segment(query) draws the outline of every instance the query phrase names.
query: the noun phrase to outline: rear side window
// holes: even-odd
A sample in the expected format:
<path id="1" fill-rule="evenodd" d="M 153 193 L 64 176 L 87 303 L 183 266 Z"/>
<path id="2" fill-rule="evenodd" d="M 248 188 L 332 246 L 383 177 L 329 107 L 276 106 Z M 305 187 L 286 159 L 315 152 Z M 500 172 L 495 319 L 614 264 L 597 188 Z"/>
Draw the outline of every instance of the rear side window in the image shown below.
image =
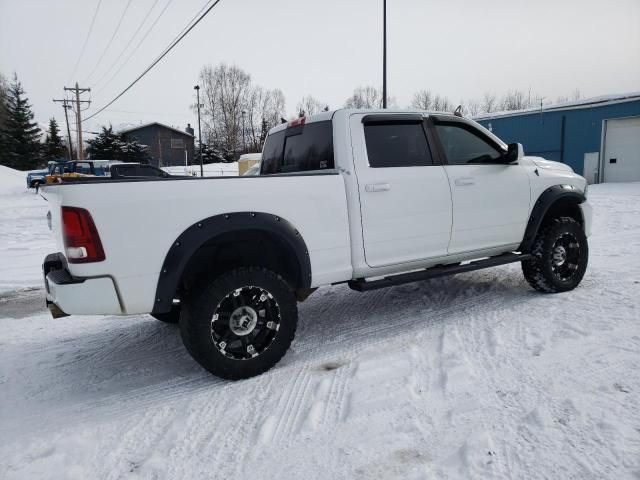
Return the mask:
<path id="1" fill-rule="evenodd" d="M 289 173 L 333 169 L 334 165 L 332 133 L 332 121 L 322 121 L 291 127 L 268 136 L 263 150 L 261 174 Z"/>
<path id="2" fill-rule="evenodd" d="M 470 127 L 455 124 L 437 123 L 435 129 L 443 149 L 447 162 L 453 165 L 496 163 L 503 154 L 478 132 L 476 132 Z"/>
<path id="3" fill-rule="evenodd" d="M 133 177 L 137 176 L 137 169 L 135 165 L 121 165 L 116 167 L 117 173 L 119 176 L 128 177 Z"/>
<path id="4" fill-rule="evenodd" d="M 369 165 L 373 168 L 421 166 L 434 165 L 428 145 L 426 137 L 422 124 L 414 122 L 410 123 L 394 123 L 385 124 L 373 124 L 365 125 L 364 129 Z"/>

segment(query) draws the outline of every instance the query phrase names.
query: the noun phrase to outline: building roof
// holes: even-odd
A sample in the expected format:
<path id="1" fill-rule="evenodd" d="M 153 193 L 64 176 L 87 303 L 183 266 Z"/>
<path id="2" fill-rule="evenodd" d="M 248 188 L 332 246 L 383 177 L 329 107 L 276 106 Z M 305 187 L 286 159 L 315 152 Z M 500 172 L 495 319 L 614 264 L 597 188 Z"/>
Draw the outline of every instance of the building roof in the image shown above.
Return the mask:
<path id="1" fill-rule="evenodd" d="M 602 107 L 612 104 L 635 101 L 640 101 L 640 92 L 631 92 L 633 93 L 605 95 L 573 101 L 558 103 L 544 106 L 512 111 L 506 111 L 487 113 L 481 114 L 471 118 L 476 121 L 538 113 L 543 112 L 559 111 L 576 109 Z"/>
<path id="2" fill-rule="evenodd" d="M 149 123 L 138 125 L 120 130 L 120 133 L 128 133 L 152 126 L 156 125 L 173 131 L 189 137 L 194 138 L 195 136 L 185 131 L 180 130 L 176 128 L 157 122 L 149 122 Z"/>

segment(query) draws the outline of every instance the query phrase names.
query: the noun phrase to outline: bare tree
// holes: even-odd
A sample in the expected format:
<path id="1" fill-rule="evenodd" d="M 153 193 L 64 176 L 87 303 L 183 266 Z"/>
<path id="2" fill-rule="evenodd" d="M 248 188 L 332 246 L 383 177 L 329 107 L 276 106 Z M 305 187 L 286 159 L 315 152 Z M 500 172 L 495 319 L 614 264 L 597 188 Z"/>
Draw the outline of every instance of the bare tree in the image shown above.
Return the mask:
<path id="1" fill-rule="evenodd" d="M 422 89 L 415 93 L 411 102 L 411 107 L 416 109 L 423 110 L 429 110 L 432 108 L 433 98 L 431 91 Z"/>
<path id="2" fill-rule="evenodd" d="M 506 111 L 512 111 L 525 109 L 529 106 L 528 104 L 527 97 L 523 91 L 515 89 L 507 92 L 504 96 L 502 100 L 502 109 Z"/>
<path id="3" fill-rule="evenodd" d="M 482 107 L 482 111 L 486 113 L 491 113 L 495 111 L 497 102 L 497 98 L 495 94 L 491 92 L 485 92 L 483 96 Z"/>
<path id="4" fill-rule="evenodd" d="M 325 103 L 319 101 L 311 95 L 306 95 L 297 105 L 297 110 L 300 116 L 305 116 L 312 115 L 319 112 L 323 111 L 325 108 L 328 109 L 328 105 Z"/>
<path id="5" fill-rule="evenodd" d="M 360 108 L 369 109 L 382 108 L 382 95 L 381 90 L 370 86 L 366 86 L 364 87 L 357 87 L 354 91 L 351 97 L 346 100 L 345 105 L 346 108 Z"/>
<path id="6" fill-rule="evenodd" d="M 445 96 L 441 96 L 438 94 L 436 94 L 433 99 L 432 107 L 434 111 L 438 111 L 445 112 L 453 111 L 454 107 L 452 102 Z"/>
<path id="7" fill-rule="evenodd" d="M 204 136 L 211 147 L 221 152 L 226 159 L 231 160 L 242 150 L 249 149 L 256 150 L 260 148 L 268 130 L 279 122 L 280 117 L 284 112 L 284 96 L 280 90 L 268 90 L 252 85 L 250 75 L 236 66 L 229 66 L 223 63 L 214 67 L 209 65 L 202 68 L 200 75 L 201 90 L 204 107 L 201 112 L 204 126 Z"/>
<path id="8" fill-rule="evenodd" d="M 478 115 L 482 110 L 481 102 L 475 99 L 471 99 L 466 102 L 466 104 L 464 110 L 466 110 L 471 117 Z"/>
<path id="9" fill-rule="evenodd" d="M 574 101 L 580 100 L 582 97 L 581 92 L 579 88 L 575 88 L 572 93 L 571 95 L 571 99 Z"/>

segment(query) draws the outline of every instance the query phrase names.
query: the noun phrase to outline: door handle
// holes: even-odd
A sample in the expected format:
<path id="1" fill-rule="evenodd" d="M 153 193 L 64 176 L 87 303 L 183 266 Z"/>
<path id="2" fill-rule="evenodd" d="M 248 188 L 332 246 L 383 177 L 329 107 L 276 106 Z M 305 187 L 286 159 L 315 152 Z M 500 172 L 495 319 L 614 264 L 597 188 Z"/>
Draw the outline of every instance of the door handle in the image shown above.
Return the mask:
<path id="1" fill-rule="evenodd" d="M 454 182 L 456 186 L 467 186 L 474 185 L 476 180 L 472 177 L 459 177 L 461 178 L 456 178 Z"/>
<path id="2" fill-rule="evenodd" d="M 368 192 L 377 192 L 386 191 L 390 190 L 390 184 L 386 183 L 380 183 L 376 184 L 369 184 L 365 185 L 365 191 Z"/>

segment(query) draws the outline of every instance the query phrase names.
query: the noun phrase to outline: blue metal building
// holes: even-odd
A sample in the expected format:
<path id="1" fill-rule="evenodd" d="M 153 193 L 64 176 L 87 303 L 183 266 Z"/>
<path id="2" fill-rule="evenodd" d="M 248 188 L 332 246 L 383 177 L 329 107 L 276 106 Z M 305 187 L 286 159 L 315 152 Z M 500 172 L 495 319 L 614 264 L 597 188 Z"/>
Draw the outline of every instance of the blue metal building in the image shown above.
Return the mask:
<path id="1" fill-rule="evenodd" d="M 526 155 L 539 156 L 568 164 L 578 173 L 583 175 L 592 183 L 622 181 L 640 181 L 640 93 L 616 95 L 595 98 L 523 111 L 482 115 L 474 119 L 490 130 L 507 143 L 516 142 L 523 144 Z"/>

